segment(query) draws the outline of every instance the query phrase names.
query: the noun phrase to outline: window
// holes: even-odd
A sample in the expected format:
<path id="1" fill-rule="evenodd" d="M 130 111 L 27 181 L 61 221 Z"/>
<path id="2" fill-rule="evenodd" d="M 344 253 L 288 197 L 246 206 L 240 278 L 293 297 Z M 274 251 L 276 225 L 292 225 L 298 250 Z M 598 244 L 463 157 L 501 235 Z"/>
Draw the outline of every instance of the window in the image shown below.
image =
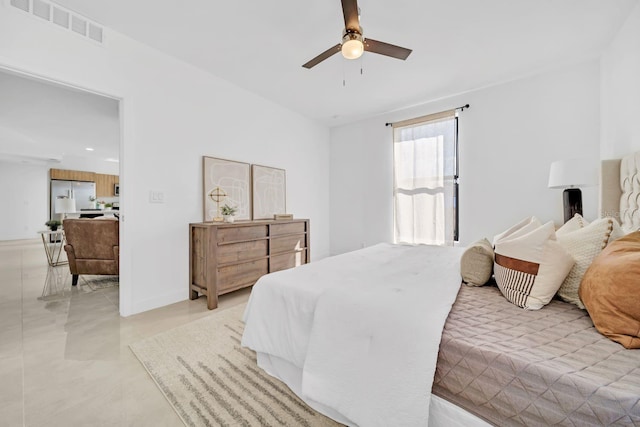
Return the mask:
<path id="1" fill-rule="evenodd" d="M 454 241 L 458 240 L 458 185 L 457 120 L 455 110 L 394 124 L 394 238 L 396 243 L 453 245 Z"/>

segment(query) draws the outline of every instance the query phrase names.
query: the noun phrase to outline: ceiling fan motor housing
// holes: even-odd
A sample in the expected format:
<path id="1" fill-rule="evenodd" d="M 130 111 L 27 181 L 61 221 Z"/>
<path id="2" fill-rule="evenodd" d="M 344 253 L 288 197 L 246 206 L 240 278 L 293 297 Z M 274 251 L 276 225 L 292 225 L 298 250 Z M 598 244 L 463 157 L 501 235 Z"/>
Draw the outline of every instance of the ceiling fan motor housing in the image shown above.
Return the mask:
<path id="1" fill-rule="evenodd" d="M 357 29 L 344 29 L 342 32 L 342 42 L 345 43 L 346 41 L 353 40 L 358 40 L 364 43 L 364 39 L 362 26 Z"/>

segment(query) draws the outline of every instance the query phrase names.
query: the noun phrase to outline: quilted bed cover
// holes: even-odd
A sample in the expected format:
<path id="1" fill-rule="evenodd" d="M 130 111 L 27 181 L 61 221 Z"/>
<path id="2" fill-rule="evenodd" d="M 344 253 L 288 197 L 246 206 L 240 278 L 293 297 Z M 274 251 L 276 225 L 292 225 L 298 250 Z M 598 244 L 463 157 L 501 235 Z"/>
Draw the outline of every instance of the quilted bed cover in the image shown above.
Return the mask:
<path id="1" fill-rule="evenodd" d="M 432 392 L 496 425 L 504 426 L 519 425 L 577 426 L 598 425 L 640 426 L 640 350 L 629 350 L 599 334 L 595 329 L 586 311 L 564 302 L 554 300 L 541 310 L 527 311 L 510 304 L 493 285 L 473 289 L 463 285 L 447 320 L 443 333 Z"/>

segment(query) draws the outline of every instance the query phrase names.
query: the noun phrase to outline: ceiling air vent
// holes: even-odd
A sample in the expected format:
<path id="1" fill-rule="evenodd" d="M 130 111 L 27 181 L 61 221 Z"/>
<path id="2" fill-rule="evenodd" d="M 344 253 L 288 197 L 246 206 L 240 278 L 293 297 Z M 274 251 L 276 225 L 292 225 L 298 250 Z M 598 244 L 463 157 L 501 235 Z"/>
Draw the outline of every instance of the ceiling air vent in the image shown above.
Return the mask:
<path id="1" fill-rule="evenodd" d="M 8 0 L 8 4 L 15 8 L 27 13 L 40 19 L 45 20 L 53 24 L 59 28 L 63 28 L 84 38 L 100 44 L 104 44 L 104 27 L 92 21 L 81 15 L 44 0 Z"/>

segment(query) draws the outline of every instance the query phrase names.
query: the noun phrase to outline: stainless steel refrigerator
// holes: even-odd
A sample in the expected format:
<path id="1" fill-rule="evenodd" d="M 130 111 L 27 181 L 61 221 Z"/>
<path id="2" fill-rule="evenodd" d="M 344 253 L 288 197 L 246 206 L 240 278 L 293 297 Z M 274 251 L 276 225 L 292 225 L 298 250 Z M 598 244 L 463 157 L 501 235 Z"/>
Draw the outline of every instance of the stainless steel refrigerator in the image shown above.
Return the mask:
<path id="1" fill-rule="evenodd" d="M 55 180 L 51 180 L 50 217 L 52 219 L 61 219 L 63 215 L 55 212 L 55 200 L 59 197 L 67 197 L 75 200 L 75 207 L 78 212 L 82 209 L 90 209 L 95 205 L 88 198 L 96 196 L 96 184 L 92 182 Z"/>

